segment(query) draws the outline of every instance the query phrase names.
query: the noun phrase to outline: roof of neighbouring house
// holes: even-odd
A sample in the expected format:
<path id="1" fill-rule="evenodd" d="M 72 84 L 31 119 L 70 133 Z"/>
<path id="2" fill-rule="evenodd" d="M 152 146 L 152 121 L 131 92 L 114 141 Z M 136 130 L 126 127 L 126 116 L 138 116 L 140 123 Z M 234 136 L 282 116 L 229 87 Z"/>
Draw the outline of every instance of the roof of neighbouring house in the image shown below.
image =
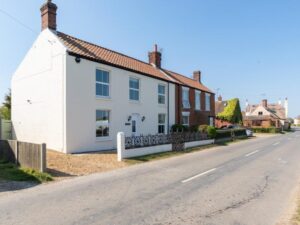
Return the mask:
<path id="1" fill-rule="evenodd" d="M 278 117 L 282 119 L 284 119 L 286 118 L 285 113 L 285 109 L 283 105 L 279 104 L 268 104 L 267 107 L 264 107 L 266 110 Z M 248 105 L 246 108 L 246 112 L 251 114 L 252 113 L 255 111 L 258 106 L 262 106 L 261 104 L 258 104 L 254 105 Z"/>
<path id="2" fill-rule="evenodd" d="M 179 74 L 177 73 L 162 69 L 164 72 L 148 63 L 142 61 L 123 54 L 91 43 L 60 32 L 56 32 L 58 37 L 67 48 L 69 53 L 73 54 L 78 55 L 84 58 L 101 63 L 106 64 L 134 72 L 140 73 L 151 77 L 156 78 L 175 83 L 187 86 L 207 92 L 214 93 L 205 86 L 195 80 Z"/>
<path id="3" fill-rule="evenodd" d="M 215 113 L 216 115 L 224 111 L 224 110 L 228 103 L 227 101 L 216 101 L 215 104 Z"/>

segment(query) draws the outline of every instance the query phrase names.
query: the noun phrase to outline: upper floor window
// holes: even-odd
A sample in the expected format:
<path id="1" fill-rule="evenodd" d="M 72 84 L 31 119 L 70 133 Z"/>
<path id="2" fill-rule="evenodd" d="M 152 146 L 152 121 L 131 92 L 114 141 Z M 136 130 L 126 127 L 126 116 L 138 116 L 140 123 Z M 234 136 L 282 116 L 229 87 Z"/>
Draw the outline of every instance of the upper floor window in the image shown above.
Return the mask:
<path id="1" fill-rule="evenodd" d="M 166 119 L 166 114 L 158 114 L 158 132 L 159 134 L 163 134 L 165 133 Z"/>
<path id="2" fill-rule="evenodd" d="M 96 110 L 96 137 L 108 137 L 109 135 L 109 127 L 110 115 L 110 111 L 106 110 Z"/>
<path id="3" fill-rule="evenodd" d="M 158 103 L 161 104 L 165 104 L 165 101 L 166 89 L 164 85 L 159 84 L 158 87 Z"/>
<path id="4" fill-rule="evenodd" d="M 201 108 L 201 91 L 196 90 L 195 93 L 195 108 L 196 110 L 200 110 Z"/>
<path id="5" fill-rule="evenodd" d="M 105 71 L 97 69 L 96 72 L 96 96 L 105 97 L 109 97 L 110 95 L 110 89 L 109 84 L 110 80 L 109 73 L 108 71 Z"/>
<path id="6" fill-rule="evenodd" d="M 258 115 L 263 115 L 263 112 L 261 110 L 259 113 L 258 111 Z"/>
<path id="7" fill-rule="evenodd" d="M 187 88 L 183 87 L 182 90 L 182 100 L 183 108 L 190 108 L 189 95 L 189 88 Z"/>
<path id="8" fill-rule="evenodd" d="M 211 94 L 207 93 L 205 95 L 205 109 L 206 111 L 210 111 L 211 109 Z"/>
<path id="9" fill-rule="evenodd" d="M 138 83 L 140 83 L 139 79 L 134 78 L 130 78 L 129 81 L 129 98 L 130 100 L 139 101 L 140 97 L 139 96 L 140 84 Z"/>

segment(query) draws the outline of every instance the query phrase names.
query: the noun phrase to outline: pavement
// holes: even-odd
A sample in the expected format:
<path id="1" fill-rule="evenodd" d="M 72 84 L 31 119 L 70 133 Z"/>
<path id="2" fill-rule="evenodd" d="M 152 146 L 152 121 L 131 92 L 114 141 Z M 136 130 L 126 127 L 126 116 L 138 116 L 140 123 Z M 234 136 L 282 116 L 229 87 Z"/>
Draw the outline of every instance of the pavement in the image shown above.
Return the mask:
<path id="1" fill-rule="evenodd" d="M 290 207 L 294 191 L 299 186 L 300 170 L 300 130 L 293 133 L 253 139 L 226 146 L 222 146 L 167 159 L 150 162 L 99 174 L 90 175 L 34 187 L 0 196 L 0 224 L 11 225 L 17 224 L 62 225 L 83 225 L 87 224 L 122 225 L 139 225 L 148 224 L 163 225 L 167 224 L 208 225 L 273 225 L 280 221 Z"/>

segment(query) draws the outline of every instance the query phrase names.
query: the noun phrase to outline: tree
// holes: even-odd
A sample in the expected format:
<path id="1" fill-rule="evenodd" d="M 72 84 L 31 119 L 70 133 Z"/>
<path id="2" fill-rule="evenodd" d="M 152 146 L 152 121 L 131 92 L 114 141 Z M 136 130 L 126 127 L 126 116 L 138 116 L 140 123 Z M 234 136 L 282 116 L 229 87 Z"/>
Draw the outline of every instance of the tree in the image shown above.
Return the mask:
<path id="1" fill-rule="evenodd" d="M 6 94 L 4 100 L 3 104 L 0 108 L 0 117 L 3 119 L 10 120 L 11 118 L 11 91 L 10 88 L 8 94 Z"/>

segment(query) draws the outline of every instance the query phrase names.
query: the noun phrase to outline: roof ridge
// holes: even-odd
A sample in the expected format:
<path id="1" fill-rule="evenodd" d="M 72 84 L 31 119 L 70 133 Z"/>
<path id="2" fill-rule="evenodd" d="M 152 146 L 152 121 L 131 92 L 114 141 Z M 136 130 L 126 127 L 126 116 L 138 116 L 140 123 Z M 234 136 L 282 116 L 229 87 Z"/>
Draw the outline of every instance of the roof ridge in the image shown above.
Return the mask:
<path id="1" fill-rule="evenodd" d="M 86 41 L 84 40 L 70 35 L 59 31 L 57 31 L 58 35 L 60 32 L 60 34 L 65 35 L 69 37 L 73 38 L 86 43 L 106 50 L 123 56 L 140 62 L 149 66 L 153 67 L 152 65 L 146 62 L 141 60 L 127 55 L 123 53 L 118 52 L 114 50 L 101 46 L 97 44 L 91 43 L 93 42 Z"/>
<path id="2" fill-rule="evenodd" d="M 189 77 L 186 76 L 170 70 L 166 70 L 172 73 L 174 73 L 178 75 L 186 78 L 191 80 L 195 81 L 193 78 Z"/>

